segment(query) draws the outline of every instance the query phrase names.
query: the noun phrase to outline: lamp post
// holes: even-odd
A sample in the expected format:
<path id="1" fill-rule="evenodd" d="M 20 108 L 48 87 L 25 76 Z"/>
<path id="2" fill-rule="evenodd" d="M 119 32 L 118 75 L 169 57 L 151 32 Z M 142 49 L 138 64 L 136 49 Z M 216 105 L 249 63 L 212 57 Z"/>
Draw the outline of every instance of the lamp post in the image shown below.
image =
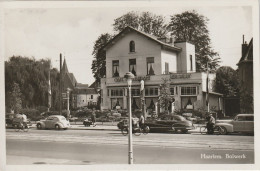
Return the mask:
<path id="1" fill-rule="evenodd" d="M 67 88 L 67 119 L 69 120 L 70 113 L 69 108 L 69 92 L 72 90 L 69 88 Z"/>
<path id="2" fill-rule="evenodd" d="M 131 72 L 127 72 L 125 76 L 124 76 L 127 80 L 127 82 L 129 90 L 129 119 L 128 126 L 129 124 L 129 129 L 128 134 L 129 132 L 129 139 L 128 137 L 129 143 L 128 142 L 129 148 L 129 157 L 128 155 L 129 159 L 128 157 L 129 161 L 128 159 L 129 164 L 133 164 L 133 154 L 132 139 L 132 118 L 131 103 L 131 90 L 132 80 L 134 77 L 134 76 Z"/>

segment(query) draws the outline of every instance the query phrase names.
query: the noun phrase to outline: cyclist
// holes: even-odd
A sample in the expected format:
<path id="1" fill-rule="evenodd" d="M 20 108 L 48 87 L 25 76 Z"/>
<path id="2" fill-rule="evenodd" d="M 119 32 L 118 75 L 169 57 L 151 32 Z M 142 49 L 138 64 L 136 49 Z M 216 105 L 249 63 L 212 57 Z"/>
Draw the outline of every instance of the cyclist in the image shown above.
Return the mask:
<path id="1" fill-rule="evenodd" d="M 214 132 L 215 122 L 215 118 L 211 115 L 213 114 L 209 114 L 209 115 L 206 119 L 208 120 L 207 125 L 207 130 L 208 134 L 213 134 Z"/>
<path id="2" fill-rule="evenodd" d="M 140 128 L 144 129 L 144 116 L 141 114 L 140 113 L 139 124 Z"/>
<path id="3" fill-rule="evenodd" d="M 22 130 L 24 127 L 27 127 L 27 116 L 24 114 L 22 114 L 20 120 L 20 126 Z"/>

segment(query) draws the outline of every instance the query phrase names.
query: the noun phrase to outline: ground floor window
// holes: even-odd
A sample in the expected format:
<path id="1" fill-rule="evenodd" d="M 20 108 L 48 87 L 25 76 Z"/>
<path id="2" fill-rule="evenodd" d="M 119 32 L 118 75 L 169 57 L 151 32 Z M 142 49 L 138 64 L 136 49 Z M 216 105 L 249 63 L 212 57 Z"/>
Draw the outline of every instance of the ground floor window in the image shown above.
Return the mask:
<path id="1" fill-rule="evenodd" d="M 181 97 L 181 105 L 182 109 L 194 109 L 194 102 L 198 101 L 197 100 L 197 97 L 191 96 L 192 97 L 187 96 L 189 97 L 185 96 L 187 97 Z"/>
<path id="2" fill-rule="evenodd" d="M 152 88 L 154 87 L 150 88 L 145 88 L 145 96 L 158 96 L 158 88 Z"/>
<path id="3" fill-rule="evenodd" d="M 123 89 L 115 89 L 113 90 L 112 88 L 111 92 L 111 96 L 123 96 L 124 92 L 123 94 Z"/>
<path id="4" fill-rule="evenodd" d="M 116 109 L 120 107 L 121 110 L 123 106 L 123 98 L 111 98 L 111 109 Z"/>

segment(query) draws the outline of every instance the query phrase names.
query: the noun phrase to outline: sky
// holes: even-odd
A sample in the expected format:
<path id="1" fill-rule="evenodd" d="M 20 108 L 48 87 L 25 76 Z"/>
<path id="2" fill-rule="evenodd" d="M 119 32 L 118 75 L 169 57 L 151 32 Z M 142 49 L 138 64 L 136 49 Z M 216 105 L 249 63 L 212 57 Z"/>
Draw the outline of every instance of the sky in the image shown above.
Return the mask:
<path id="1" fill-rule="evenodd" d="M 180 5 L 169 5 L 162 3 L 155 5 L 150 1 L 146 1 L 144 5 L 139 5 L 133 0 L 130 4 L 122 1 L 123 5 L 117 5 L 120 3 L 110 3 L 109 7 L 105 5 L 88 5 L 68 7 L 70 6 L 63 7 L 56 5 L 45 7 L 46 6 L 21 7 L 17 6 L 12 8 L 5 8 L 4 15 L 4 54 L 5 60 L 14 55 L 20 56 L 33 57 L 36 59 L 51 59 L 52 67 L 59 68 L 59 54 L 62 53 L 66 60 L 69 72 L 73 73 L 76 78 L 77 82 L 91 85 L 94 80 L 91 68 L 92 60 L 94 59 L 92 54 L 94 43 L 101 34 L 106 33 L 114 33 L 112 25 L 115 19 L 130 11 L 135 11 L 139 12 L 148 11 L 165 17 L 166 21 L 170 21 L 170 16 L 181 13 L 188 10 L 196 10 L 199 14 L 203 15 L 209 19 L 208 25 L 208 29 L 210 33 L 211 45 L 215 51 L 219 53 L 222 62 L 219 64 L 222 66 L 230 66 L 237 70 L 237 64 L 241 56 L 242 35 L 245 35 L 245 41 L 249 42 L 253 35 L 252 10 L 251 6 L 216 6 Z"/>

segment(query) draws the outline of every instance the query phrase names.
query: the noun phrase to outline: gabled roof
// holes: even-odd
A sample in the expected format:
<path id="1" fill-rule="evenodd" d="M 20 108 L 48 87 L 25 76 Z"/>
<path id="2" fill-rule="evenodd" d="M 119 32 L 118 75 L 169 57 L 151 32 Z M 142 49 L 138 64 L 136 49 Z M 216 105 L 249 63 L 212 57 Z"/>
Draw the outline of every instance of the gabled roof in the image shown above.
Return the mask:
<path id="1" fill-rule="evenodd" d="M 114 44 L 115 44 L 115 42 L 122 38 L 125 35 L 130 32 L 136 32 L 159 44 L 164 48 L 170 50 L 177 51 L 177 52 L 181 51 L 181 48 L 179 47 L 177 47 L 171 44 L 166 43 L 162 41 L 158 40 L 158 37 L 154 36 L 138 30 L 132 27 L 128 26 L 126 27 L 118 34 L 113 38 L 106 44 L 100 49 L 102 50 L 106 50 Z"/>
<path id="2" fill-rule="evenodd" d="M 240 59 L 238 64 L 236 65 L 238 65 L 243 62 L 252 61 L 253 61 L 253 37 L 250 41 L 250 42 L 246 48 L 245 52 L 243 53 L 241 58 Z"/>

